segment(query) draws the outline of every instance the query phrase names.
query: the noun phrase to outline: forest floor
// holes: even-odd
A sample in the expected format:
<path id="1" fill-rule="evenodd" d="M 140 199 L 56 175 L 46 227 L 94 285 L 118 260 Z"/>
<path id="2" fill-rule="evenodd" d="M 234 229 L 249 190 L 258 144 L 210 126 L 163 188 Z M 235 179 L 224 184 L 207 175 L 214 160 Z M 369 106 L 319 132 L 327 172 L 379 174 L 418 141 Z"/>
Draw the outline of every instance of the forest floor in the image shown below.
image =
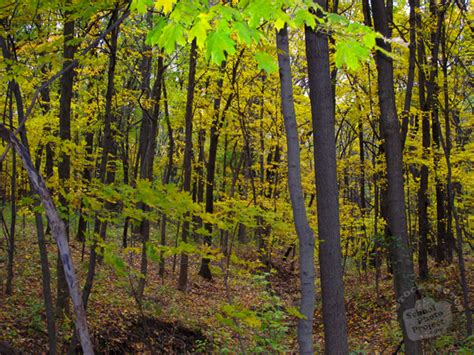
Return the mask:
<path id="1" fill-rule="evenodd" d="M 99 266 L 88 308 L 88 321 L 96 350 L 101 353 L 142 353 L 163 352 L 188 353 L 204 351 L 254 352 L 259 351 L 279 352 L 296 349 L 295 324 L 297 319 L 291 310 L 298 302 L 298 270 L 292 270 L 290 262 L 275 257 L 273 263 L 277 268 L 268 274 L 268 283 L 255 275 L 259 267 L 249 249 L 242 247 L 237 252 L 239 259 L 232 257 L 228 277 L 217 267 L 213 267 L 214 279 L 208 282 L 198 276 L 199 256 L 190 257 L 189 292 L 183 293 L 176 290 L 177 271 L 173 272 L 173 256 L 167 258 L 165 278 L 158 277 L 158 264 L 150 262 L 144 300 L 138 304 L 133 296 L 134 282 L 131 277 L 122 275 L 105 262 Z M 14 295 L 8 296 L 0 291 L 0 340 L 8 343 L 16 349 L 29 353 L 40 353 L 47 350 L 46 324 L 42 299 L 41 274 L 36 238 L 28 229 L 23 232 L 19 230 L 15 263 Z M 393 353 L 400 347 L 401 335 L 397 325 L 392 280 L 383 269 L 378 291 L 375 287 L 374 271 L 360 272 L 350 262 L 346 265 L 345 280 L 345 293 L 351 349 L 357 353 Z M 425 342 L 427 353 L 461 352 L 474 344 L 462 342 L 464 330 L 458 268 L 454 265 L 433 267 L 430 279 L 420 284 L 424 296 L 429 296 L 438 301 L 445 300 L 453 304 L 453 324 L 445 335 Z M 314 322 L 316 351 L 322 351 L 323 331 L 320 299 L 318 298 Z M 58 330 L 61 341 L 61 353 L 65 350 L 72 333 L 72 321 L 66 316 L 61 322 Z M 72 249 L 80 277 L 83 281 L 88 264 L 81 261 L 81 246 L 73 240 Z M 474 303 L 474 257 L 471 253 L 466 259 L 472 306 Z M 0 243 L 0 279 L 2 286 L 5 279 L 5 245 L 3 239 Z M 55 246 L 50 244 L 50 262 L 53 279 L 55 275 Z M 138 256 L 131 256 L 132 263 L 138 263 Z"/>

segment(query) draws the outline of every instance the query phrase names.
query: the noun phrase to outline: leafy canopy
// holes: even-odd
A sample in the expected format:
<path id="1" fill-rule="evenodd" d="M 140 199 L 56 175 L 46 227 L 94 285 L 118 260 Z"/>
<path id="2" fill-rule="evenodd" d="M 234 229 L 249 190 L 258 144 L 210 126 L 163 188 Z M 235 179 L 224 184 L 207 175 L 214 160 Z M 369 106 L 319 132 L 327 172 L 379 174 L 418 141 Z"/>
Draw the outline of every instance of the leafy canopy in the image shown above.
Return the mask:
<path id="1" fill-rule="evenodd" d="M 223 2 L 213 5 L 204 0 L 132 0 L 132 9 L 140 13 L 146 13 L 149 9 L 159 13 L 155 18 L 155 25 L 148 35 L 147 40 L 148 44 L 158 46 L 170 54 L 178 47 L 196 40 L 197 45 L 205 54 L 206 59 L 218 65 L 236 52 L 237 45 L 256 48 L 254 58 L 258 64 L 258 68 L 269 73 L 277 70 L 275 57 L 263 49 L 267 40 L 265 35 L 269 29 L 281 30 L 285 25 L 294 30 L 300 30 L 305 26 L 330 33 L 337 38 L 335 62 L 338 67 L 346 66 L 350 70 L 357 70 L 361 62 L 370 57 L 370 53 L 376 46 L 375 39 L 382 36 L 362 24 L 350 21 L 339 15 L 324 12 L 319 5 L 310 0 L 250 0 Z"/>

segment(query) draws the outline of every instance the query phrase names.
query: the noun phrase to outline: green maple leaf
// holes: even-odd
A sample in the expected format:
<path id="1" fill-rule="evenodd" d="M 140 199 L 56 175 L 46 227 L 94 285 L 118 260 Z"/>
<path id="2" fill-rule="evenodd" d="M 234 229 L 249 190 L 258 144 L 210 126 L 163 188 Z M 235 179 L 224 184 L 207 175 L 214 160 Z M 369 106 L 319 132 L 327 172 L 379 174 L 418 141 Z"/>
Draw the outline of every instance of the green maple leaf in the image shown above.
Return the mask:
<path id="1" fill-rule="evenodd" d="M 235 53 L 235 43 L 230 37 L 228 32 L 222 30 L 218 30 L 210 33 L 207 39 L 207 52 L 206 54 L 208 59 L 210 58 L 213 62 L 217 64 L 221 64 L 225 60 L 227 55 L 231 55 Z"/>
<path id="2" fill-rule="evenodd" d="M 362 45 L 354 39 L 348 39 L 350 40 L 341 41 L 336 45 L 335 62 L 336 66 L 340 68 L 345 65 L 349 69 L 354 71 L 358 69 L 361 61 L 366 60 L 370 54 L 370 50 L 366 47 Z"/>
<path id="3" fill-rule="evenodd" d="M 295 14 L 294 21 L 295 25 L 299 27 L 305 24 L 309 27 L 313 29 L 316 27 L 316 20 L 314 15 L 309 12 L 310 11 L 303 9 L 299 9 Z"/>
<path id="4" fill-rule="evenodd" d="M 258 32 L 253 29 L 250 28 L 247 23 L 241 22 L 236 22 L 232 25 L 234 30 L 238 36 L 240 41 L 241 41 L 248 45 L 251 45 L 254 40 L 258 41 Z"/>
<path id="5" fill-rule="evenodd" d="M 132 0 L 130 7 L 131 10 L 133 11 L 137 11 L 138 13 L 142 13 L 142 14 L 146 12 L 148 7 L 153 5 L 153 1 L 149 0 Z"/>
<path id="6" fill-rule="evenodd" d="M 159 43 L 160 37 L 166 24 L 166 21 L 164 17 L 159 17 L 157 23 L 153 29 L 148 33 L 146 40 L 146 44 L 152 45 L 155 44 Z"/>
<path id="7" fill-rule="evenodd" d="M 211 27 L 207 19 L 204 15 L 200 15 L 198 20 L 189 31 L 189 38 L 191 41 L 196 38 L 196 42 L 198 47 L 202 49 L 204 46 L 207 36 L 207 32 Z"/>
<path id="8" fill-rule="evenodd" d="M 278 67 L 276 63 L 274 58 L 269 54 L 265 52 L 258 52 L 255 54 L 255 58 L 258 64 L 258 68 L 267 72 L 268 73 L 272 73 L 276 71 L 277 71 Z"/>
<path id="9" fill-rule="evenodd" d="M 186 41 L 185 40 L 183 27 L 180 24 L 170 23 L 164 27 L 161 35 L 158 42 L 158 45 L 163 48 L 168 53 L 172 53 L 175 49 L 177 44 L 184 45 Z"/>

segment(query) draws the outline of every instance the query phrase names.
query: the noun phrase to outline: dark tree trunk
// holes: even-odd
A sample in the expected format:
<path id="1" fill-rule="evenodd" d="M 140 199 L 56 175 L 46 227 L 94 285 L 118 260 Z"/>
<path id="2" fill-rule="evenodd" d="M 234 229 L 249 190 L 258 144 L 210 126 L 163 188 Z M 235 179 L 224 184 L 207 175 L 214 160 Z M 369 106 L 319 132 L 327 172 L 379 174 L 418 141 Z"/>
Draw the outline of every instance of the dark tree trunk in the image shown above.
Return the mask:
<path id="1" fill-rule="evenodd" d="M 185 121 L 185 146 L 183 166 L 184 171 L 183 188 L 184 192 L 189 192 L 191 190 L 192 156 L 192 140 L 193 118 L 193 110 L 196 68 L 197 50 L 196 39 L 194 39 L 191 44 L 190 53 L 187 94 Z M 178 284 L 178 289 L 184 292 L 187 290 L 188 276 L 188 254 L 183 252 L 181 255 L 180 266 L 180 270 Z M 184 218 L 182 229 L 182 241 L 186 243 L 189 233 L 190 224 L 186 217 Z"/>
<path id="2" fill-rule="evenodd" d="M 402 116 L 401 138 L 402 140 L 402 150 L 404 148 L 408 132 L 409 123 L 410 115 L 410 110 L 412 99 L 413 90 L 415 74 L 416 54 L 416 15 L 415 0 L 409 0 L 410 11 L 409 16 L 409 60 L 408 65 L 409 63 L 408 71 L 403 111 Z"/>
<path id="3" fill-rule="evenodd" d="M 99 179 L 101 183 L 109 184 L 113 182 L 115 178 L 115 174 L 112 167 L 108 170 L 108 165 L 109 157 L 116 155 L 116 144 L 113 137 L 112 126 L 114 118 L 112 110 L 112 102 L 114 94 L 114 82 L 116 61 L 117 43 L 119 28 L 118 26 L 112 30 L 110 38 L 110 49 L 108 69 L 108 78 L 106 95 L 105 100 L 105 110 L 104 131 L 102 143 L 102 151 L 99 170 Z M 88 271 L 82 294 L 85 309 L 87 308 L 88 300 L 92 289 L 95 272 L 95 268 L 97 260 L 97 240 L 94 238 L 90 251 L 90 258 Z M 96 217 L 94 228 L 94 235 L 99 234 L 101 240 L 106 240 L 107 222 L 102 222 Z M 113 10 L 110 23 L 112 24 L 116 23 L 118 15 L 118 8 Z M 110 203 L 106 203 L 105 208 L 110 209 L 111 207 Z"/>
<path id="4" fill-rule="evenodd" d="M 7 276 L 5 293 L 12 296 L 13 292 L 14 264 L 15 248 L 16 222 L 17 213 L 16 211 L 17 175 L 16 152 L 12 150 L 12 166 L 10 182 L 11 186 L 10 201 L 11 205 L 10 212 L 10 229 L 8 235 L 8 251 L 7 272 Z M 10 82 L 7 96 L 9 108 L 9 112 L 8 114 L 10 127 L 13 127 L 13 92 L 12 85 Z"/>
<path id="5" fill-rule="evenodd" d="M 443 27 L 443 40 L 441 41 L 442 57 L 443 85 L 443 94 L 444 108 L 443 112 L 444 116 L 445 132 L 445 147 L 446 151 L 445 154 L 449 159 L 451 152 L 451 135 L 450 112 L 449 92 L 448 83 L 448 63 L 446 43 L 446 29 Z M 446 214 L 446 231 L 444 245 L 445 245 L 444 254 L 445 258 L 448 263 L 451 263 L 453 258 L 454 241 L 452 223 L 452 206 L 447 195 Z"/>
<path id="6" fill-rule="evenodd" d="M 153 168 L 156 146 L 156 138 L 158 127 L 158 120 L 160 112 L 160 102 L 161 98 L 164 67 L 163 64 L 163 57 L 159 55 L 154 85 L 149 95 L 153 101 L 152 110 L 144 110 L 140 135 L 141 160 L 140 175 L 141 179 L 153 180 Z M 145 219 L 140 222 L 140 234 L 142 241 L 142 250 L 140 271 L 142 276 L 139 280 L 137 290 L 137 297 L 140 301 L 143 295 L 146 280 L 148 262 L 146 249 L 150 234 L 150 221 Z M 143 74 L 143 83 L 145 92 L 149 89 L 149 85 L 151 70 L 151 56 L 149 67 L 145 63 Z M 144 211 L 150 211 L 149 207 L 144 204 L 140 206 Z M 143 60 L 148 60 L 148 57 Z"/>
<path id="7" fill-rule="evenodd" d="M 214 101 L 214 116 L 210 131 L 210 136 L 209 151 L 206 169 L 205 209 L 206 213 L 213 213 L 214 209 L 214 196 L 215 172 L 217 153 L 219 133 L 220 126 L 222 125 L 222 119 L 220 109 L 222 97 L 223 77 L 221 76 L 217 81 L 217 96 Z M 199 275 L 208 280 L 212 279 L 211 271 L 209 266 L 210 262 L 209 258 L 203 256 L 200 268 Z M 205 236 L 206 245 L 212 245 L 212 233 L 213 229 L 211 224 L 206 223 L 205 227 L 208 235 Z M 219 75 L 223 75 L 225 68 L 225 61 L 221 67 Z"/>
<path id="8" fill-rule="evenodd" d="M 59 137 L 64 144 L 71 140 L 71 105 L 73 93 L 74 69 L 65 72 L 61 77 L 60 88 L 59 129 Z M 63 31 L 64 38 L 63 57 L 64 58 L 63 69 L 69 66 L 74 58 L 76 47 L 69 42 L 74 39 L 75 26 L 71 11 L 68 9 L 65 13 L 65 21 Z M 58 253 L 57 264 L 57 300 L 56 309 L 59 317 L 62 317 L 62 312 L 66 309 L 68 300 L 67 285 L 63 271 L 63 267 L 61 264 L 61 259 Z M 63 152 L 58 163 L 58 175 L 60 183 L 67 192 L 70 176 L 70 159 L 69 155 Z M 66 227 L 66 232 L 69 238 L 69 206 L 68 202 L 65 196 L 60 193 L 59 198 L 59 202 L 66 214 L 67 215 L 62 217 Z M 65 6 L 70 6 L 72 1 L 68 0 Z"/>
<path id="9" fill-rule="evenodd" d="M 420 176 L 418 194 L 418 229 L 419 233 L 418 252 L 418 259 L 419 277 L 423 280 L 428 278 L 428 235 L 429 231 L 428 208 L 428 165 L 422 164 L 420 171 Z M 424 43 L 421 34 L 421 16 L 418 12 L 420 11 L 419 4 L 419 0 L 415 0 L 416 12 L 416 24 L 418 32 L 417 48 L 418 58 L 418 76 L 419 100 L 422 118 L 422 143 L 423 151 L 422 155 L 423 159 L 427 160 L 427 155 L 430 145 L 430 126 L 429 115 L 425 87 L 427 86 L 425 74 L 426 56 Z"/>
<path id="10" fill-rule="evenodd" d="M 403 333 L 406 354 L 422 354 L 420 342 L 414 342 L 408 336 L 403 322 L 402 315 L 405 310 L 415 306 L 415 287 L 412 257 L 408 242 L 405 206 L 403 169 L 400 127 L 397 115 L 393 82 L 393 60 L 379 51 L 375 55 L 378 74 L 378 92 L 381 115 L 382 134 L 385 144 L 385 155 L 386 159 L 388 184 L 387 195 L 388 226 L 390 230 L 390 241 L 389 245 L 394 274 L 394 283 L 398 306 L 398 317 Z M 391 14 L 387 15 L 387 9 L 383 0 L 371 0 L 375 30 L 390 39 L 389 20 Z M 386 51 L 391 51 L 390 46 L 382 40 L 378 40 L 378 45 Z"/>
<path id="11" fill-rule="evenodd" d="M 447 189 L 448 205 L 452 212 L 455 224 L 456 236 L 456 250 L 458 258 L 458 263 L 460 274 L 460 283 L 462 288 L 464 313 L 466 318 L 466 333 L 467 337 L 472 336 L 473 331 L 472 310 L 470 306 L 469 286 L 467 277 L 463 251 L 463 241 L 462 232 L 457 211 L 455 204 L 455 193 L 452 181 L 452 165 L 449 153 L 450 153 L 449 146 L 443 139 L 441 132 L 441 127 L 437 116 L 435 117 L 436 121 L 433 123 L 437 125 L 440 134 L 439 138 L 443 149 L 447 166 Z"/>
<path id="12" fill-rule="evenodd" d="M 436 251 L 435 255 L 437 263 L 443 262 L 445 258 L 446 225 L 446 204 L 447 198 L 443 180 L 439 173 L 438 164 L 441 159 L 440 142 L 440 135 L 441 133 L 437 124 L 432 124 L 433 146 L 433 158 L 436 188 L 437 223 L 436 244 Z M 439 87 L 437 83 L 438 71 L 438 61 L 440 42 L 445 39 L 443 35 L 442 37 L 444 16 L 446 10 L 444 7 L 446 1 L 442 0 L 439 9 L 435 1 L 430 1 L 430 10 L 432 18 L 437 21 L 436 30 L 432 32 L 431 37 L 432 42 L 431 57 L 431 74 L 430 78 L 433 82 L 429 84 L 433 86 L 430 91 L 431 95 L 429 99 L 433 122 L 439 122 L 439 112 L 438 101 Z"/>
<path id="13" fill-rule="evenodd" d="M 173 129 L 171 125 L 167 99 L 168 101 L 165 78 L 163 74 L 163 81 L 162 85 L 164 110 L 165 115 L 165 119 L 167 127 L 168 137 L 168 160 L 167 164 L 163 178 L 163 184 L 168 184 L 171 182 L 171 178 L 173 174 L 173 166 L 174 142 Z M 166 228 L 167 218 L 164 212 L 161 216 L 160 226 L 161 244 L 162 246 L 166 246 Z M 160 253 L 159 276 L 163 277 L 165 272 L 165 262 L 164 253 L 162 250 Z"/>
<path id="14" fill-rule="evenodd" d="M 217 80 L 217 96 L 214 102 L 214 117 L 210 131 L 210 139 L 209 152 L 206 170 L 206 182 L 205 205 L 205 209 L 207 213 L 214 213 L 214 199 L 215 179 L 216 161 L 219 135 L 225 119 L 226 114 L 234 97 L 233 93 L 229 94 L 225 102 L 222 112 L 220 108 L 221 104 L 222 96 L 223 78 L 222 77 Z M 209 266 L 211 260 L 207 257 L 203 257 L 202 260 L 199 275 L 206 279 L 211 280 L 212 276 Z M 235 84 L 238 66 L 243 53 L 243 49 L 233 67 L 232 74 L 231 85 Z M 206 228 L 208 235 L 206 235 L 206 244 L 210 246 L 212 243 L 212 233 L 213 229 L 211 224 L 207 223 Z M 224 62 L 221 67 L 222 75 L 224 71 L 226 63 Z"/>
<path id="15" fill-rule="evenodd" d="M 113 98 L 114 94 L 114 83 L 119 26 L 115 26 L 111 32 L 109 46 L 110 52 L 109 56 L 107 89 L 105 100 L 105 108 L 104 131 L 102 143 L 102 151 L 100 161 L 99 174 L 98 178 L 101 183 L 110 184 L 114 181 L 115 177 L 114 167 L 108 170 L 108 165 L 109 157 L 116 155 L 116 143 L 113 137 L 112 126 L 114 115 L 112 111 Z M 107 221 L 101 221 L 96 217 L 94 223 L 93 239 L 90 251 L 88 270 L 82 293 L 82 301 L 85 309 L 87 308 L 89 297 L 92 290 L 98 258 L 97 251 L 98 245 L 96 236 L 99 235 L 101 241 L 105 241 L 107 232 Z M 74 353 L 77 341 L 77 333 L 75 332 L 70 343 L 68 351 L 69 354 Z M 112 26 L 117 24 L 118 12 L 118 8 L 115 8 L 112 13 L 110 23 Z M 113 205 L 109 202 L 105 202 L 105 208 L 110 209 Z"/>
<path id="16" fill-rule="evenodd" d="M 344 299 L 344 290 L 342 268 L 342 259 L 340 241 L 339 209 L 336 167 L 336 158 L 334 100 L 332 96 L 329 57 L 328 39 L 326 34 L 306 27 L 305 31 L 307 60 L 313 130 L 315 170 L 317 198 L 319 253 L 325 341 L 325 351 L 329 354 L 341 354 L 348 353 L 347 326 Z M 319 5 L 326 9 L 326 1 L 318 0 Z"/>
<path id="17" fill-rule="evenodd" d="M 315 302 L 315 287 L 314 282 L 315 278 L 314 259 L 314 236 L 307 219 L 304 197 L 301 183 L 300 160 L 300 149 L 294 102 L 292 77 L 289 54 L 288 34 L 286 27 L 277 33 L 277 43 L 281 93 L 281 103 L 286 132 L 287 142 L 288 184 L 292 205 L 295 229 L 299 238 L 301 298 L 300 313 L 306 318 L 298 320 L 298 341 L 301 354 L 313 354 L 313 344 L 312 327 Z"/>
<path id="18" fill-rule="evenodd" d="M 76 240 L 84 244 L 86 240 L 85 236 L 87 228 L 87 221 L 85 216 L 83 212 L 84 205 L 81 201 L 80 214 L 77 229 Z M 94 134 L 92 131 L 88 131 L 85 136 L 86 148 L 85 147 L 87 157 L 91 157 L 93 152 L 93 148 Z M 91 166 L 92 162 L 88 161 L 87 165 L 84 169 L 82 176 L 85 182 L 90 182 L 92 177 Z"/>

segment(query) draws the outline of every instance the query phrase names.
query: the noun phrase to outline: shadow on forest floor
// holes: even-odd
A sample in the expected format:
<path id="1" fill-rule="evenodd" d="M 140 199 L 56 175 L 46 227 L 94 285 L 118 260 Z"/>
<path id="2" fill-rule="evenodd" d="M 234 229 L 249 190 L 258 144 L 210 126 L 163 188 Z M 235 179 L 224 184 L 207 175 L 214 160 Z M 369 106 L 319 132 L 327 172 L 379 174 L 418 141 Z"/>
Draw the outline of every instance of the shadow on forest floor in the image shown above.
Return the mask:
<path id="1" fill-rule="evenodd" d="M 208 341 L 202 333 L 198 330 L 190 329 L 178 324 L 172 323 L 164 322 L 156 318 L 148 317 L 141 319 L 135 318 L 129 319 L 120 319 L 116 326 L 111 326 L 101 330 L 93 335 L 95 348 L 96 353 L 105 353 L 109 354 L 120 353 L 120 354 L 141 352 L 152 353 L 181 353 L 179 354 L 194 353 L 197 351 L 205 351 L 209 345 Z"/>

